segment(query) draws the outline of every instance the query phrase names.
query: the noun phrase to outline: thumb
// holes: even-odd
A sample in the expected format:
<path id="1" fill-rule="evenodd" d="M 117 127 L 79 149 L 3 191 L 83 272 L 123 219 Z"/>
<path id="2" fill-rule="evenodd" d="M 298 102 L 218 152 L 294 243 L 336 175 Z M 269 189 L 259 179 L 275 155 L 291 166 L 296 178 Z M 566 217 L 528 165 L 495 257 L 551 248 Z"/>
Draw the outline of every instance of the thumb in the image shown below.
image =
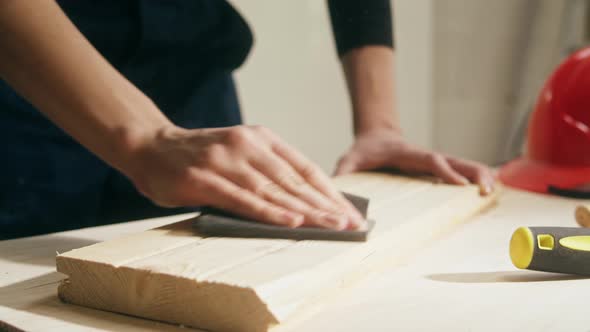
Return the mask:
<path id="1" fill-rule="evenodd" d="M 357 170 L 358 168 L 358 158 L 354 155 L 349 153 L 342 157 L 337 164 L 336 171 L 335 169 L 334 175 L 337 176 L 346 174 L 351 173 Z"/>

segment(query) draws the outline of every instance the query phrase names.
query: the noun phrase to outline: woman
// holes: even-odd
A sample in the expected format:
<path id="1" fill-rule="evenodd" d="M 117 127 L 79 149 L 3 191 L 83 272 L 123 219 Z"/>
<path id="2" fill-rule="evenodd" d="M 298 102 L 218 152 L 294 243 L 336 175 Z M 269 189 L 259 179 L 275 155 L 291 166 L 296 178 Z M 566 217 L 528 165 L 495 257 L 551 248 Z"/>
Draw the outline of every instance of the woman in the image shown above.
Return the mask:
<path id="1" fill-rule="evenodd" d="M 252 43 L 252 36 L 246 22 L 227 2 L 219 0 L 159 0 L 35 1 L 8 0 L 0 2 L 0 61 L 0 150 L 4 156 L 0 171 L 0 237 L 7 238 L 175 213 L 210 204 L 259 221 L 291 227 L 306 225 L 340 229 L 364 227 L 362 218 L 331 184 L 328 177 L 314 164 L 266 128 L 242 125 L 231 74 L 246 58 Z M 493 178 L 486 167 L 478 163 L 449 157 L 415 147 L 403 141 L 394 112 L 393 51 L 389 2 L 381 0 L 361 1 L 334 1 L 329 4 L 337 47 L 346 75 L 354 111 L 355 142 L 338 164 L 337 174 L 391 166 L 410 172 L 428 172 L 454 184 L 478 183 L 484 193 L 492 190 Z"/>

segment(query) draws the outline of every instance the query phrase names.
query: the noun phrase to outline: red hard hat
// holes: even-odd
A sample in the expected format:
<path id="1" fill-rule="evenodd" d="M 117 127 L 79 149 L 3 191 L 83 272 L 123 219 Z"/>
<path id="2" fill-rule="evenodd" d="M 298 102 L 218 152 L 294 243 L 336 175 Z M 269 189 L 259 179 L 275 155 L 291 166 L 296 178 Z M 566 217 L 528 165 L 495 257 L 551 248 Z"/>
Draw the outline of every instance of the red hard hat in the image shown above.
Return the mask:
<path id="1" fill-rule="evenodd" d="M 537 101 L 536 107 L 529 122 L 526 154 L 522 157 L 512 161 L 501 168 L 499 175 L 501 181 L 510 186 L 536 192 L 546 192 L 549 186 L 564 188 L 571 188 L 584 184 L 590 183 L 590 47 L 578 51 L 561 63 L 545 84 Z"/>

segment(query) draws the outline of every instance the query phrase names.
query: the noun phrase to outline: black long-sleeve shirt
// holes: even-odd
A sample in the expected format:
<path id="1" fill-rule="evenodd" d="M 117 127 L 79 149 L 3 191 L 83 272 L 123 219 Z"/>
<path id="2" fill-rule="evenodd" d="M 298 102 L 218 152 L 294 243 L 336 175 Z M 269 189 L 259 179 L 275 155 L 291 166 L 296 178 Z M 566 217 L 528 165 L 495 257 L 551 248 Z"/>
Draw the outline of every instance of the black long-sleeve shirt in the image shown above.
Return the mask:
<path id="1" fill-rule="evenodd" d="M 172 51 L 179 46 L 186 50 L 194 45 L 191 56 L 194 63 L 201 63 L 203 67 L 212 68 L 218 67 L 235 68 L 244 61 L 253 43 L 253 37 L 247 24 L 228 2 L 221 0 L 175 0 L 171 1 L 151 0 L 59 0 L 58 2 L 78 27 L 105 56 L 118 59 L 125 56 L 124 52 L 133 52 L 132 47 L 149 46 L 154 57 L 161 53 L 169 53 L 163 46 Z M 392 30 L 391 7 L 390 0 L 327 0 L 334 35 L 338 53 L 342 55 L 351 49 L 367 45 L 375 45 L 394 46 Z M 118 25 L 116 32 L 111 25 Z"/>
<path id="2" fill-rule="evenodd" d="M 338 52 L 340 56 L 352 49 L 367 45 L 381 45 L 390 47 L 394 47 L 390 0 L 328 0 L 328 3 L 334 35 Z"/>
<path id="3" fill-rule="evenodd" d="M 248 55 L 254 40 L 249 26 L 239 13 L 225 0 L 58 0 L 59 4 L 74 23 L 96 48 L 117 68 L 149 96 L 164 110 L 173 110 L 183 106 L 190 95 L 208 78 L 221 72 L 228 72 L 240 66 Z M 366 45 L 380 45 L 393 46 L 390 0 L 327 0 L 338 53 L 342 55 L 351 49 Z"/>
<path id="4" fill-rule="evenodd" d="M 117 69 L 155 102 L 172 121 L 188 128 L 229 126 L 239 123 L 239 111 L 229 73 L 244 61 L 253 43 L 253 37 L 245 20 L 225 0 L 57 0 L 68 16 L 95 48 Z M 118 192 L 112 200 L 131 197 L 131 206 L 137 206 L 135 196 L 111 177 L 102 163 L 74 144 L 68 137 L 4 82 L 0 80 L 0 124 L 4 124 L 6 143 L 4 148 L 11 161 L 2 167 L 4 177 L 0 177 L 5 189 L 0 195 L 10 192 L 10 200 L 4 202 L 5 213 L 0 213 L 0 237 L 21 235 L 92 225 L 94 218 L 88 215 L 99 211 L 97 206 L 107 204 L 100 199 L 102 194 Z M 340 54 L 359 46 L 374 44 L 392 45 L 389 4 L 388 0 L 329 0 L 329 5 L 337 47 Z M 69 203 L 74 195 L 79 196 L 73 209 Z M 105 188 L 110 186 L 124 188 L 117 191 Z M 42 144 L 34 143 L 35 139 L 48 141 Z M 51 195 L 52 200 L 39 199 Z M 102 82 L 108 90 L 108 82 Z"/>

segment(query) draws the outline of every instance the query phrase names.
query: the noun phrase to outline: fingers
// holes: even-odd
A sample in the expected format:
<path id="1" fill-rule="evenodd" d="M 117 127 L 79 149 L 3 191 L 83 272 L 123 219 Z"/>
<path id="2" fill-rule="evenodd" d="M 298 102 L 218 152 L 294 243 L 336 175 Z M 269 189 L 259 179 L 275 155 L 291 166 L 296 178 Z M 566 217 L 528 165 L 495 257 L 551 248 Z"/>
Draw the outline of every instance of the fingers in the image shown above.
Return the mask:
<path id="1" fill-rule="evenodd" d="M 208 205 L 227 210 L 242 216 L 264 222 L 291 227 L 305 225 L 339 229 L 363 227 L 364 221 L 356 209 L 335 189 L 330 180 L 319 168 L 267 130 L 259 127 L 235 126 L 237 127 L 180 131 L 177 136 L 160 136 L 148 156 L 155 155 L 151 160 L 157 161 L 156 165 L 145 165 L 154 169 L 159 176 L 144 177 L 147 183 L 145 193 L 157 204 L 168 206 L 185 206 Z"/>
<path id="2" fill-rule="evenodd" d="M 480 190 L 480 194 L 485 195 L 490 194 L 494 189 L 494 185 L 495 181 L 493 172 L 489 168 L 482 164 L 476 162 L 454 158 L 448 158 L 449 164 L 456 170 L 467 177 L 471 182 L 475 183 L 479 186 Z"/>
<path id="3" fill-rule="evenodd" d="M 302 225 L 304 221 L 304 216 L 298 213 L 293 212 L 278 205 L 263 199 L 251 192 L 212 172 L 206 171 L 195 171 L 191 177 L 193 187 L 201 192 L 196 192 L 191 196 L 200 196 L 195 199 L 203 200 L 202 196 L 206 196 L 206 201 L 211 205 L 234 212 L 245 217 L 260 221 L 294 228 Z M 191 194 L 183 195 L 190 199 Z"/>
<path id="4" fill-rule="evenodd" d="M 441 179 L 445 182 L 450 184 L 463 185 L 469 184 L 469 180 L 452 168 L 445 157 L 439 154 L 435 153 L 426 153 L 422 159 L 423 167 L 427 167 L 428 171 Z"/>
<path id="5" fill-rule="evenodd" d="M 444 181 L 451 184 L 465 185 L 471 182 L 477 184 L 480 189 L 480 194 L 487 195 L 493 191 L 494 177 L 487 167 L 479 163 L 471 161 L 448 157 L 435 153 L 428 153 L 426 159 L 427 160 L 426 164 L 430 167 L 430 171 Z"/>
<path id="6" fill-rule="evenodd" d="M 310 199 L 309 193 L 305 193 L 307 185 L 311 186 L 312 192 L 317 192 L 331 201 L 330 205 L 336 204 L 337 208 L 342 209 L 347 216 L 349 221 L 349 228 L 355 229 L 365 227 L 366 223 L 363 218 L 353 205 L 338 191 L 336 190 L 329 177 L 316 165 L 303 156 L 302 154 L 282 141 L 272 133 L 266 132 L 265 134 L 272 142 L 272 148 L 273 152 L 292 168 L 296 174 L 293 179 L 302 179 L 304 185 L 293 188 L 289 182 L 284 184 L 292 189 L 294 194 L 301 195 Z M 262 164 L 258 163 L 257 168 L 263 169 L 270 166 L 269 164 Z M 314 197 L 313 201 L 316 203 L 326 204 L 323 200 Z M 289 175 L 284 175 L 282 179 L 289 179 Z M 267 172 L 272 171 L 267 168 Z"/>
<path id="7" fill-rule="evenodd" d="M 314 207 L 298 197 L 293 195 L 286 191 L 280 186 L 249 165 L 244 165 L 239 167 L 235 167 L 223 173 L 230 180 L 240 186 L 252 192 L 260 197 L 281 207 L 290 211 L 296 212 L 304 217 L 304 225 L 311 226 L 317 226 L 340 230 L 347 226 L 347 219 L 340 213 L 330 213 Z"/>
<path id="8" fill-rule="evenodd" d="M 258 156 L 250 160 L 251 166 L 261 173 L 284 192 L 301 200 L 311 207 L 318 210 L 325 211 L 326 217 L 331 219 L 333 224 L 331 228 L 342 229 L 348 227 L 349 220 L 344 212 L 332 201 L 303 179 L 288 163 L 269 151 L 265 153 L 259 153 Z M 313 222 L 316 218 L 306 220 L 308 224 Z"/>

